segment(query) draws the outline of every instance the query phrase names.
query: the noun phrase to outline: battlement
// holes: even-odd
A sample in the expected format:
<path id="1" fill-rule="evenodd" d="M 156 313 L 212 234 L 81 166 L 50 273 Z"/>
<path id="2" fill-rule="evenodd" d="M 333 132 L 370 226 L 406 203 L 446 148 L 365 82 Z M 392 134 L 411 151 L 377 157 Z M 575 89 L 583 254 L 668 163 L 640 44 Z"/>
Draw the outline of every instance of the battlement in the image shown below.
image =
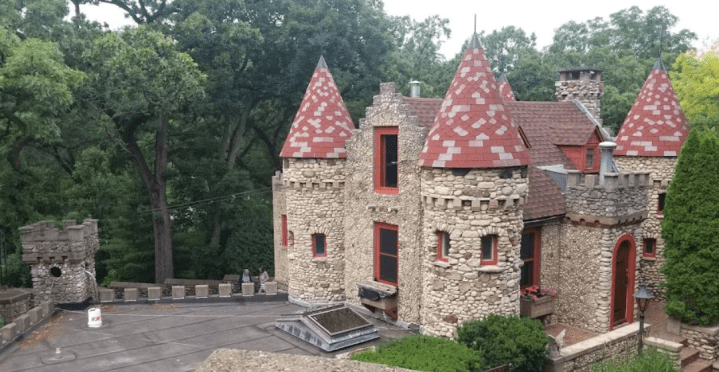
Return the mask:
<path id="1" fill-rule="evenodd" d="M 63 230 L 56 229 L 53 221 L 44 221 L 29 225 L 19 228 L 22 238 L 23 245 L 38 242 L 53 242 L 58 241 L 83 242 L 85 238 L 98 234 L 97 220 L 93 219 L 85 219 L 82 224 L 76 225 L 76 221 L 72 220 L 63 221 Z"/>
<path id="2" fill-rule="evenodd" d="M 274 189 L 276 185 L 280 185 L 279 186 L 283 185 L 283 173 L 280 171 L 276 171 L 274 175 L 272 177 L 272 185 Z"/>
<path id="3" fill-rule="evenodd" d="M 604 174 L 604 179 L 601 183 L 598 174 L 583 174 L 578 171 L 568 171 L 567 178 L 567 188 L 565 195 L 567 202 L 567 218 L 575 222 L 608 226 L 639 222 L 647 217 L 647 205 L 648 191 L 651 186 L 650 172 L 614 173 Z"/>

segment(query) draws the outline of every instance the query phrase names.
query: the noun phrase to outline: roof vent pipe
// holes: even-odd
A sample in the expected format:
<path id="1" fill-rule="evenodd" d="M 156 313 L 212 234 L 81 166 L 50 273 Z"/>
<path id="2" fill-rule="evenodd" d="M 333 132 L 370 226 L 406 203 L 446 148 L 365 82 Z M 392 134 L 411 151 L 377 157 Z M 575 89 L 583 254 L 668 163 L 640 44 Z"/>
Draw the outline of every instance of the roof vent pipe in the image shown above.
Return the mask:
<path id="1" fill-rule="evenodd" d="M 599 146 L 601 150 L 600 180 L 600 184 L 603 184 L 604 180 L 606 174 L 615 172 L 616 168 L 614 164 L 613 155 L 613 150 L 617 147 L 616 143 L 610 141 L 600 142 Z"/>
<path id="2" fill-rule="evenodd" d="M 421 82 L 415 80 L 410 82 L 411 89 L 410 90 L 410 97 L 420 97 L 420 88 Z"/>

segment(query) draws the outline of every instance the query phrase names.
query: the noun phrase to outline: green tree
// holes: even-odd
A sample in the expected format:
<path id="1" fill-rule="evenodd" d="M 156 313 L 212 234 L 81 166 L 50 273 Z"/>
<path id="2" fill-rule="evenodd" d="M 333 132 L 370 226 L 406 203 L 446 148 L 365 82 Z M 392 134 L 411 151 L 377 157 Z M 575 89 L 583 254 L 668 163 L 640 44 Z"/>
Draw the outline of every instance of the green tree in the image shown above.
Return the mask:
<path id="1" fill-rule="evenodd" d="M 518 61 L 521 55 L 526 52 L 536 51 L 536 36 L 534 33 L 527 35 L 523 29 L 513 26 L 507 26 L 498 31 L 494 30 L 491 34 L 484 36 L 482 32 L 481 39 L 487 58 L 490 62 L 495 73 L 498 77 L 503 72 L 507 72 L 511 70 Z"/>
<path id="2" fill-rule="evenodd" d="M 680 318 L 684 321 L 693 324 L 711 325 L 719 322 L 719 233 L 719 144 L 719 137 L 714 129 L 703 131 L 692 129 L 683 147 L 678 159 L 674 176 L 667 192 L 662 223 L 662 236 L 665 242 L 664 256 L 666 261 L 662 269 L 666 282 L 667 290 L 667 302 L 665 310 L 668 314 Z"/>
<path id="3" fill-rule="evenodd" d="M 711 51 L 699 55 L 696 51 L 680 55 L 674 64 L 675 70 L 672 74 L 672 84 L 680 100 L 682 108 L 693 128 L 719 127 L 719 51 Z"/>
<path id="4" fill-rule="evenodd" d="M 182 132 L 187 124 L 188 107 L 202 100 L 204 96 L 203 86 L 205 78 L 189 55 L 177 51 L 173 41 L 159 33 L 141 25 L 138 29 L 127 30 L 120 35 L 112 33 L 97 41 L 92 49 L 84 54 L 91 67 L 92 74 L 93 100 L 97 109 L 106 115 L 113 124 L 111 135 L 119 139 L 132 161 L 147 191 L 153 212 L 153 222 L 155 253 L 155 282 L 162 283 L 167 278 L 173 278 L 172 239 L 172 225 L 167 196 L 167 172 L 172 142 L 172 132 Z"/>

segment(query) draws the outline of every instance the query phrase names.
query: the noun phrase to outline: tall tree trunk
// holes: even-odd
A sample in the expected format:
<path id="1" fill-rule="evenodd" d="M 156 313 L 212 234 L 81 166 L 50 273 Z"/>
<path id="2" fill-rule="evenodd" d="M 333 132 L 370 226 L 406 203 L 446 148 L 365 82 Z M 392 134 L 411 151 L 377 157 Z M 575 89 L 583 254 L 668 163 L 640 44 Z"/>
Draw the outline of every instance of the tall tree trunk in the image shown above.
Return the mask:
<path id="1" fill-rule="evenodd" d="M 172 223 L 168 207 L 166 192 L 166 183 L 164 176 L 167 167 L 168 155 L 166 139 L 168 123 L 167 118 L 160 117 L 155 136 L 156 141 L 154 162 L 155 168 L 153 172 L 146 163 L 144 155 L 138 145 L 133 133 L 129 133 L 126 143 L 138 171 L 147 189 L 153 211 L 153 222 L 155 253 L 155 282 L 162 284 L 166 279 L 174 277 L 172 244 Z"/>

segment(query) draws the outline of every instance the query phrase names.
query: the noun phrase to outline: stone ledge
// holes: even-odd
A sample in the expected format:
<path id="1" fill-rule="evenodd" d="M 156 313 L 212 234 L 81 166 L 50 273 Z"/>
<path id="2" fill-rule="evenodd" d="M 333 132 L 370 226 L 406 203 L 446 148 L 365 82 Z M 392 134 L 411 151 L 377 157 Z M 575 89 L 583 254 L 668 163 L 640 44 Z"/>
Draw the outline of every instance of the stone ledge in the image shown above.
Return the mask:
<path id="1" fill-rule="evenodd" d="M 661 339 L 653 337 L 648 337 L 644 339 L 644 343 L 649 346 L 653 346 L 654 347 L 672 352 L 678 352 L 685 346 L 681 344 L 676 342 Z"/>
<path id="2" fill-rule="evenodd" d="M 639 333 L 639 322 L 636 322 L 609 332 L 569 346 L 560 350 L 560 356 L 566 360 L 574 359 L 580 356 L 597 350 L 603 347 L 607 344 L 624 340 L 633 336 Z M 650 326 L 649 324 L 645 324 L 645 333 L 649 330 Z"/>
<path id="3" fill-rule="evenodd" d="M 452 265 L 446 262 L 440 261 L 439 261 L 435 261 L 431 264 L 437 267 L 446 268 L 444 269 L 452 267 L 450 266 Z"/>
<path id="4" fill-rule="evenodd" d="M 719 333 L 719 323 L 718 325 L 710 326 L 701 326 L 689 325 L 685 323 L 682 323 L 681 327 L 683 331 L 685 329 L 694 331 L 710 335 L 711 336 L 717 336 Z"/>
<path id="5" fill-rule="evenodd" d="M 313 258 L 312 258 L 311 262 L 327 262 L 327 257 L 315 257 Z"/>
<path id="6" fill-rule="evenodd" d="M 656 261 L 656 257 L 646 257 L 642 256 L 641 259 L 641 260 L 648 261 Z"/>
<path id="7" fill-rule="evenodd" d="M 495 265 L 489 265 L 487 266 L 482 266 L 477 270 L 481 273 L 500 273 L 504 272 L 504 269 L 499 266 Z"/>

